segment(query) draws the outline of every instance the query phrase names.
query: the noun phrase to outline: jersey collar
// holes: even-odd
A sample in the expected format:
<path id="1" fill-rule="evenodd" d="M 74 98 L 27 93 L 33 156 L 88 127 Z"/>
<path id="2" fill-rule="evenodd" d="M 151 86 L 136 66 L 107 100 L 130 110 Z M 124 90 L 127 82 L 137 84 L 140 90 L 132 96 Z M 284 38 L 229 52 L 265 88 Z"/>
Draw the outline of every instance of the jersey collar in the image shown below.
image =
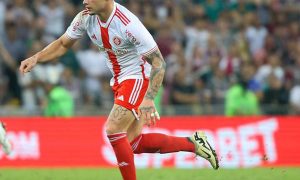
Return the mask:
<path id="1" fill-rule="evenodd" d="M 106 22 L 102 22 L 99 17 L 97 17 L 99 20 L 99 24 L 100 22 L 101 27 L 107 28 L 110 24 L 115 14 L 117 6 L 115 2 L 114 1 L 114 5 L 113 10 L 108 19 Z"/>

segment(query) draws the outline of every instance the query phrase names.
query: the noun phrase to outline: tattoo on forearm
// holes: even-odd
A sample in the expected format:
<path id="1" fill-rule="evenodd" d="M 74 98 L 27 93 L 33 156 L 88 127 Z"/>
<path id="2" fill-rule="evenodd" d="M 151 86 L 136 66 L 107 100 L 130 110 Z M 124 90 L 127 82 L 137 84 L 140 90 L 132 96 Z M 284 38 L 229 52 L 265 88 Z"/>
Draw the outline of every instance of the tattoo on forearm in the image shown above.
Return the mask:
<path id="1" fill-rule="evenodd" d="M 161 86 L 164 76 L 166 65 L 162 56 L 159 50 L 156 50 L 156 51 L 147 56 L 145 56 L 146 61 L 152 65 L 152 68 L 150 78 L 150 84 L 145 97 L 153 100 L 157 94 L 159 89 Z"/>
<path id="2" fill-rule="evenodd" d="M 145 113 L 150 112 L 152 112 L 156 109 L 152 106 L 144 106 L 146 107 L 143 106 L 138 109 L 142 112 L 147 112 Z"/>

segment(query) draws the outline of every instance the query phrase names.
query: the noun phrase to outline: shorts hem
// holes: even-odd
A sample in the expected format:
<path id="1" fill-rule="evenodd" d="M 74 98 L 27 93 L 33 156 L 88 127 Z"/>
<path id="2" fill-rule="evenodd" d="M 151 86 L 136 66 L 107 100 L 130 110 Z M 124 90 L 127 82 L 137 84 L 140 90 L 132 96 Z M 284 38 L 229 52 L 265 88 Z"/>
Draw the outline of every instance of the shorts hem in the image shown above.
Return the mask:
<path id="1" fill-rule="evenodd" d="M 119 101 L 115 101 L 114 104 L 116 104 L 125 108 L 131 111 L 134 109 L 136 112 L 138 109 L 138 107 L 135 107 L 132 105 L 125 104 Z"/>

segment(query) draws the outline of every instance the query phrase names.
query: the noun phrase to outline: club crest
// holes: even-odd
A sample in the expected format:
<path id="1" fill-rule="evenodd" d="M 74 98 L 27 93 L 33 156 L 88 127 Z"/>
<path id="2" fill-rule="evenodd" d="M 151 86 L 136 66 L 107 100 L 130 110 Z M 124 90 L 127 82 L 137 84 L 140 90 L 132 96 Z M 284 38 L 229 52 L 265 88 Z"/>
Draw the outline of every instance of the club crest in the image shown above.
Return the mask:
<path id="1" fill-rule="evenodd" d="M 116 36 L 112 38 L 114 39 L 113 40 L 114 44 L 118 46 L 121 45 L 122 41 L 120 40 L 122 39 Z"/>

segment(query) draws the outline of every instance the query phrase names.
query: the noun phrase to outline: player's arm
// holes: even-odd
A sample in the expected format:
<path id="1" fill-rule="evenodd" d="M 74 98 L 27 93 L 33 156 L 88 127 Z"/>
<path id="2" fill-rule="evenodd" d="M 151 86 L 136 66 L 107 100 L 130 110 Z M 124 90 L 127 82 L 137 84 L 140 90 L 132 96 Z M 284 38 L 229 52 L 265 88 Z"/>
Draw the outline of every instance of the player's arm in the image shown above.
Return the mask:
<path id="1" fill-rule="evenodd" d="M 77 41 L 74 39 L 69 38 L 66 34 L 65 34 L 61 36 L 61 37 L 54 41 L 43 49 L 31 57 L 21 62 L 20 68 L 19 69 L 22 74 L 29 72 L 37 63 L 44 62 L 54 59 L 55 59 L 61 56 L 66 53 L 69 48 Z"/>
<path id="2" fill-rule="evenodd" d="M 50 60 L 55 59 L 65 54 L 73 45 L 76 41 L 76 39 L 72 39 L 70 38 L 65 34 L 47 46 L 41 51 L 36 54 L 38 63 L 39 62 L 45 62 Z"/>
<path id="3" fill-rule="evenodd" d="M 150 100 L 154 100 L 160 88 L 161 87 L 165 72 L 166 66 L 166 64 L 158 48 L 157 50 L 156 50 L 148 55 L 144 56 L 144 57 L 148 63 L 152 65 L 152 67 L 150 77 L 150 81 L 148 89 L 146 93 L 145 98 Z"/>
<path id="4" fill-rule="evenodd" d="M 163 81 L 166 67 L 166 64 L 161 54 L 161 53 L 157 47 L 157 45 L 152 36 L 138 18 L 132 18 L 130 23 L 126 27 L 126 31 L 124 31 L 126 38 L 127 36 L 128 42 L 132 43 L 135 47 L 137 51 L 138 55 L 142 56 L 152 67 L 150 74 L 149 85 L 147 91 L 143 100 L 139 107 L 138 118 L 136 119 L 142 119 L 146 124 L 151 125 L 155 124 L 156 120 L 160 119 L 159 115 L 155 108 L 154 99 L 158 93 Z"/>
<path id="5" fill-rule="evenodd" d="M 166 64 L 162 56 L 160 51 L 158 49 L 153 52 L 147 55 L 143 56 L 152 67 L 150 76 L 150 80 L 148 88 L 145 96 L 143 101 L 140 106 L 139 111 L 140 109 L 140 117 L 145 120 L 145 121 L 148 126 L 150 125 L 154 125 L 156 121 L 160 119 L 159 115 L 155 107 L 154 103 L 154 99 L 156 96 L 162 84 L 166 67 Z"/>
<path id="6" fill-rule="evenodd" d="M 61 37 L 54 41 L 42 50 L 37 53 L 31 57 L 21 62 L 21 65 L 19 69 L 22 74 L 29 72 L 37 63 L 41 62 L 45 62 L 59 57 L 66 53 L 69 48 L 76 42 L 76 40 L 81 38 L 85 32 L 86 30 L 85 25 L 85 21 L 87 16 L 84 16 L 83 11 L 76 15 L 72 22 L 68 28 L 65 34 L 61 36 Z"/>

